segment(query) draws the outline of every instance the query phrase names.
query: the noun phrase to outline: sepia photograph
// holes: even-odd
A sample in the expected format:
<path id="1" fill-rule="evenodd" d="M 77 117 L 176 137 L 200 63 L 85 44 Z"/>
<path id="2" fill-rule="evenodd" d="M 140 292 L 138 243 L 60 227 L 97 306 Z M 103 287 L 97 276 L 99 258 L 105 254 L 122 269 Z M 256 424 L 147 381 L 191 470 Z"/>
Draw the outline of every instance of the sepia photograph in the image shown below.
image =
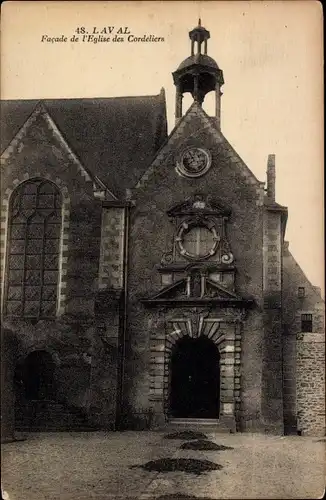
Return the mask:
<path id="1" fill-rule="evenodd" d="M 6 1 L 1 6 L 1 500 L 147 500 L 316 499 L 324 497 L 326 476 L 324 244 L 323 15 L 321 3 L 313 0 L 257 1 Z"/>

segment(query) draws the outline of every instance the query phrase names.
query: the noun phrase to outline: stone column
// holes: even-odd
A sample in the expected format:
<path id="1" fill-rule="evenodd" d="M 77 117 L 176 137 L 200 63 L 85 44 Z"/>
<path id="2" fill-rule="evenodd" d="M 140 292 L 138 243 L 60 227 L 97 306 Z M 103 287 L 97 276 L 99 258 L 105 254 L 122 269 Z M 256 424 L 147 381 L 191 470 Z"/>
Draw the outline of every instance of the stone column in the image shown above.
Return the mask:
<path id="1" fill-rule="evenodd" d="M 149 404 L 153 412 L 152 423 L 152 427 L 158 427 L 165 424 L 166 418 L 166 400 L 168 385 L 168 362 L 172 346 L 166 342 L 166 335 L 164 321 L 157 320 L 151 329 L 152 332 L 150 340 L 150 355 L 149 378 Z"/>
<path id="2" fill-rule="evenodd" d="M 235 327 L 234 323 L 226 323 L 220 326 L 225 330 L 224 339 L 220 345 L 220 353 L 221 357 L 220 361 L 221 379 L 220 406 L 220 422 L 235 431 L 236 427 L 235 418 L 235 388 L 234 384 L 235 378 Z"/>
<path id="3" fill-rule="evenodd" d="M 238 413 L 240 409 L 241 405 L 241 324 L 239 321 L 235 326 L 235 366 L 234 389 L 235 411 L 235 417 L 237 423 L 238 421 Z"/>

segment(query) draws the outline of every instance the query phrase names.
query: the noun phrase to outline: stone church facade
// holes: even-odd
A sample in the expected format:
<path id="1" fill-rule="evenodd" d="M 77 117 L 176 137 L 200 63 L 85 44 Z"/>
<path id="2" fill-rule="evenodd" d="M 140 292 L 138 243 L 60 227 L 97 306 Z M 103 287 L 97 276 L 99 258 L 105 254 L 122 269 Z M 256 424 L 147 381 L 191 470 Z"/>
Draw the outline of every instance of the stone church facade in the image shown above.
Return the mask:
<path id="1" fill-rule="evenodd" d="M 259 181 L 224 137 L 220 128 L 222 71 L 207 53 L 208 30 L 199 25 L 190 32 L 191 54 L 173 74 L 176 91 L 176 124 L 168 136 L 164 90 L 157 96 L 93 99 L 58 99 L 38 101 L 2 101 L 1 257 L 2 261 L 2 436 L 10 435 L 14 429 L 75 429 L 87 428 L 114 429 L 157 428 L 176 421 L 206 420 L 222 430 L 314 434 L 325 434 L 325 361 L 324 304 L 319 290 L 309 282 L 291 254 L 285 239 L 287 208 L 278 204 L 275 197 L 275 155 L 268 155 L 266 183 Z M 208 116 L 201 106 L 208 92 L 215 92 L 215 117 Z M 189 91 L 194 102 L 184 114 L 181 99 Z"/>

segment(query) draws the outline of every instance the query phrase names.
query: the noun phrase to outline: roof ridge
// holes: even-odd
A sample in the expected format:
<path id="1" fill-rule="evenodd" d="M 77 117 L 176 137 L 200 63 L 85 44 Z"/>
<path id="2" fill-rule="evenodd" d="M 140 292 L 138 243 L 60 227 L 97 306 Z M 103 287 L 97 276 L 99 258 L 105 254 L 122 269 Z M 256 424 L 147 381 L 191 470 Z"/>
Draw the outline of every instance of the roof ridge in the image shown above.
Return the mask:
<path id="1" fill-rule="evenodd" d="M 0 102 L 33 102 L 38 103 L 36 102 L 55 101 L 70 101 L 77 100 L 81 101 L 81 100 L 85 101 L 90 100 L 88 101 L 100 100 L 131 99 L 142 99 L 157 98 L 161 98 L 162 93 L 161 90 L 158 94 L 144 95 L 139 95 L 117 96 L 103 97 L 105 96 L 97 97 L 56 97 L 34 98 L 4 99 L 0 99 Z"/>
<path id="2" fill-rule="evenodd" d="M 72 151 L 77 155 L 85 170 L 92 177 L 96 176 L 115 196 L 124 197 L 126 188 L 134 185 L 148 165 L 148 161 L 155 156 L 157 149 L 166 138 L 166 105 L 163 91 L 159 89 L 157 94 L 152 96 L 120 96 L 100 98 L 91 98 L 37 99 L 1 100 L 1 140 L 2 150 L 6 149 L 21 128 L 39 105 L 44 106 Z"/>
<path id="3" fill-rule="evenodd" d="M 214 131 L 220 134 L 223 139 L 232 152 L 241 162 L 248 172 L 255 180 L 258 184 L 262 183 L 248 166 L 247 164 L 225 136 L 221 130 L 215 127 L 214 126 Z M 205 110 L 201 107 L 200 108 L 201 111 L 209 122 L 212 127 L 213 123 L 212 117 L 213 119 L 214 117 L 209 116 Z"/>
<path id="4" fill-rule="evenodd" d="M 199 105 L 194 101 L 183 116 L 181 118 L 175 125 L 164 141 L 161 146 L 152 159 L 147 168 L 142 174 L 135 185 L 131 187 L 131 190 L 138 189 L 142 185 L 144 181 L 147 181 L 148 177 L 152 172 L 155 166 L 155 162 L 161 158 L 164 153 L 165 148 L 169 145 L 170 142 L 173 138 L 176 132 L 187 119 L 187 118 L 195 107 Z"/>

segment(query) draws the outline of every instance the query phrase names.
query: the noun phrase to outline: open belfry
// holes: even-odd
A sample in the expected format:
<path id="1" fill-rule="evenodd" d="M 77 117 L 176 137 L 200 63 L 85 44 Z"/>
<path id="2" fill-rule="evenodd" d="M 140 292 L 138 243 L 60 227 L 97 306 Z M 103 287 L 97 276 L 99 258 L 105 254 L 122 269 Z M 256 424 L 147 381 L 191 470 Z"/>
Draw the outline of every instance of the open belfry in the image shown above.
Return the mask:
<path id="1" fill-rule="evenodd" d="M 268 155 L 266 183 L 258 180 L 221 132 L 223 71 L 209 54 L 209 31 L 199 24 L 189 32 L 190 54 L 172 74 L 176 92 L 174 129 L 167 133 L 165 92 L 150 96 L 2 101 L 1 168 L 2 347 L 1 391 L 2 440 L 9 440 L 16 430 L 155 429 L 170 425 L 204 422 L 221 431 L 325 435 L 325 358 L 324 303 L 319 289 L 311 284 L 292 255 L 285 239 L 288 209 L 277 203 L 275 189 L 275 154 Z M 202 106 L 208 93 L 215 93 L 215 116 L 208 116 Z M 184 110 L 183 96 L 189 92 L 194 102 Z"/>

